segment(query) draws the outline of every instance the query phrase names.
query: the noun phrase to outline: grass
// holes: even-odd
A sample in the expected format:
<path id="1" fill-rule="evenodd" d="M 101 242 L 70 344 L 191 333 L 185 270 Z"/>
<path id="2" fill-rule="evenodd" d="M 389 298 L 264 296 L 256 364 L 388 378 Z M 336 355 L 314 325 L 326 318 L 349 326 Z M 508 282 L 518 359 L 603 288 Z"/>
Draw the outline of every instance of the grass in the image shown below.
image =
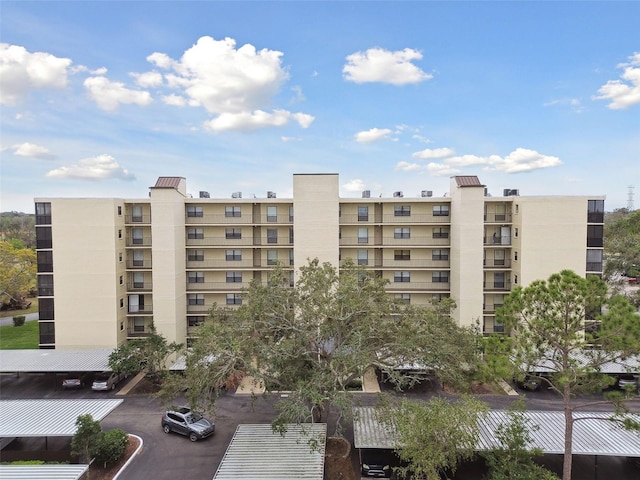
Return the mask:
<path id="1" fill-rule="evenodd" d="M 21 326 L 17 327 L 13 325 L 0 326 L 0 349 L 6 350 L 11 349 L 37 349 L 39 346 L 39 329 L 37 321 L 30 321 Z"/>

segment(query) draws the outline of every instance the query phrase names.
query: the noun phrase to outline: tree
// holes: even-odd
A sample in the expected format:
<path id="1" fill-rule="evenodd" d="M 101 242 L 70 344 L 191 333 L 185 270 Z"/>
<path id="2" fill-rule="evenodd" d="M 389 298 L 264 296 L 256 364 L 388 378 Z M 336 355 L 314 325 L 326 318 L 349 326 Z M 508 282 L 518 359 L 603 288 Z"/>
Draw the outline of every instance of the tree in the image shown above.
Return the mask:
<path id="1" fill-rule="evenodd" d="M 21 212 L 2 212 L 0 215 L 0 230 L 6 239 L 19 241 L 21 245 L 31 249 L 35 247 L 35 215 Z"/>
<path id="2" fill-rule="evenodd" d="M 9 305 L 21 308 L 25 308 L 25 301 L 31 291 L 35 288 L 36 282 L 36 255 L 33 250 L 25 248 L 16 248 L 12 242 L 2 241 L 0 244 L 0 302 L 4 305 Z"/>
<path id="3" fill-rule="evenodd" d="M 624 212 L 619 211 L 605 216 L 604 248 L 606 259 L 604 271 L 605 277 L 609 279 L 621 274 L 636 277 L 640 276 L 640 210 L 629 212 L 625 210 Z"/>
<path id="4" fill-rule="evenodd" d="M 270 272 L 269 280 L 264 284 L 254 280 L 244 296 L 242 305 L 235 309 L 213 306 L 207 321 L 199 327 L 196 340 L 188 356 L 185 376 L 189 400 L 193 407 L 211 409 L 223 386 L 235 385 L 245 376 L 251 376 L 269 392 L 287 390 L 289 395 L 279 401 L 275 426 L 311 421 L 326 421 L 330 411 L 336 411 L 339 417 L 350 414 L 353 398 L 348 386 L 376 365 L 398 379 L 393 367 L 401 363 L 413 363 L 422 365 L 451 382 L 458 381 L 463 377 L 461 362 L 470 368 L 475 360 L 474 336 L 471 331 L 457 327 L 449 315 L 452 304 L 448 302 L 431 307 L 420 307 L 399 302 L 385 292 L 386 281 L 347 260 L 339 271 L 328 263 L 321 264 L 316 258 L 300 269 L 300 277 L 292 287 L 289 272 L 279 266 Z M 170 399 L 172 392 L 165 390 Z"/>
<path id="5" fill-rule="evenodd" d="M 155 385 L 161 385 L 166 375 L 167 371 L 166 367 L 169 357 L 173 355 L 182 349 L 182 345 L 175 342 L 169 343 L 162 335 L 158 333 L 152 323 L 149 336 L 142 338 L 130 340 L 116 348 L 109 356 L 109 365 L 112 370 L 130 375 L 135 374 L 143 370 L 146 370 L 146 377 L 150 379 Z"/>
<path id="6" fill-rule="evenodd" d="M 88 463 L 93 457 L 96 446 L 98 443 L 102 434 L 102 429 L 99 421 L 93 419 L 92 415 L 88 414 L 84 414 L 77 417 L 76 423 L 77 429 L 71 440 L 71 453 L 80 456 Z"/>
<path id="7" fill-rule="evenodd" d="M 540 377 L 543 383 L 562 396 L 565 419 L 565 445 L 563 471 L 563 480 L 571 479 L 572 453 L 572 437 L 574 421 L 573 411 L 591 406 L 595 403 L 576 403 L 573 395 L 581 391 L 598 391 L 615 380 L 600 371 L 609 362 L 621 362 L 640 351 L 640 318 L 635 309 L 624 297 L 617 295 L 608 298 L 606 283 L 594 276 L 583 278 L 567 269 L 546 279 L 535 281 L 525 288 L 517 287 L 505 299 L 503 307 L 497 312 L 498 318 L 511 328 L 515 337 L 509 360 L 519 375 L 531 374 L 546 369 L 548 373 Z M 618 394 L 595 404 L 612 402 L 616 408 L 617 413 L 622 414 L 625 407 L 625 401 Z M 612 420 L 620 417 L 612 415 Z"/>
<path id="8" fill-rule="evenodd" d="M 123 455 L 129 442 L 129 437 L 126 432 L 121 429 L 113 429 L 102 433 L 99 436 L 93 449 L 95 457 L 95 461 L 102 464 L 104 468 L 118 461 Z"/>
<path id="9" fill-rule="evenodd" d="M 524 402 L 516 401 L 510 408 L 508 414 L 510 422 L 501 424 L 496 428 L 495 433 L 499 446 L 482 454 L 485 458 L 489 467 L 488 480 L 557 480 L 557 476 L 543 467 L 534 462 L 534 458 L 542 454 L 542 450 L 529 448 L 532 439 L 531 432 L 536 431 L 540 428 L 526 418 L 524 412 Z"/>
<path id="10" fill-rule="evenodd" d="M 458 465 L 462 462 L 474 458 L 479 436 L 479 420 L 489 410 L 487 405 L 471 397 L 463 397 L 454 403 L 444 398 L 433 398 L 426 402 L 411 400 L 404 398 L 398 404 L 394 402 L 381 404 L 378 408 L 378 418 L 390 431 L 395 432 L 397 445 L 396 452 L 404 466 L 397 467 L 396 472 L 400 478 L 415 478 L 438 479 L 450 474 L 454 475 Z"/>

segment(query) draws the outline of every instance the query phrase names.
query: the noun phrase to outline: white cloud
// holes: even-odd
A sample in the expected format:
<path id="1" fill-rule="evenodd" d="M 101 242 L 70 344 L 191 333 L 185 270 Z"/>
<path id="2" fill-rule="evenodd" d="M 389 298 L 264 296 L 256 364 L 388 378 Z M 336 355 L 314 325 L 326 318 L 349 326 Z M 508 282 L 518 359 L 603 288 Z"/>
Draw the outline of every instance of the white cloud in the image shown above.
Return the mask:
<path id="1" fill-rule="evenodd" d="M 157 52 L 147 57 L 150 62 L 162 69 L 171 70 L 166 79 L 171 87 L 184 89 L 182 94 L 191 99 L 211 113 L 236 113 L 253 111 L 267 104 L 277 93 L 282 85 L 288 78 L 288 74 L 281 64 L 282 52 L 265 49 L 257 51 L 253 45 L 246 44 L 236 49 L 236 41 L 228 37 L 220 41 L 208 36 L 203 36 L 190 48 L 186 50 L 179 61 L 171 59 L 168 55 Z"/>
<path id="2" fill-rule="evenodd" d="M 151 88 L 161 86 L 163 81 L 161 73 L 154 71 L 149 72 L 141 73 L 131 73 L 131 76 L 136 79 L 136 84 L 143 88 Z"/>
<path id="3" fill-rule="evenodd" d="M 581 100 L 577 98 L 564 98 L 560 99 L 556 99 L 543 103 L 543 106 L 547 107 L 556 106 L 569 106 L 574 112 L 579 113 L 584 111 Z"/>
<path id="4" fill-rule="evenodd" d="M 424 167 L 419 164 L 413 163 L 409 163 L 404 161 L 400 161 L 396 166 L 396 170 L 399 170 L 407 172 L 411 172 L 422 171 Z"/>
<path id="5" fill-rule="evenodd" d="M 228 131 L 233 130 L 246 131 L 250 131 L 268 127 L 280 127 L 288 124 L 290 120 L 297 121 L 302 128 L 307 128 L 314 120 L 313 116 L 301 113 L 293 113 L 283 110 L 274 110 L 273 114 L 261 110 L 257 110 L 252 112 L 226 113 L 222 113 L 217 117 L 204 123 L 205 128 L 212 131 Z"/>
<path id="6" fill-rule="evenodd" d="M 281 139 L 284 143 L 295 141 L 301 141 L 302 139 L 298 137 L 294 137 L 282 136 Z"/>
<path id="7" fill-rule="evenodd" d="M 293 97 L 292 102 L 302 102 L 306 100 L 306 98 L 304 94 L 303 95 L 302 87 L 298 85 L 291 87 L 291 91 L 292 91 L 294 96 Z"/>
<path id="8" fill-rule="evenodd" d="M 344 79 L 357 83 L 378 82 L 399 85 L 413 84 L 431 79 L 432 75 L 426 73 L 411 62 L 422 59 L 422 55 L 420 51 L 408 48 L 394 52 L 378 48 L 371 48 L 364 52 L 357 52 L 346 57 L 347 62 L 343 68 Z"/>
<path id="9" fill-rule="evenodd" d="M 373 128 L 367 131 L 362 131 L 355 134 L 355 140 L 360 143 L 368 143 L 376 141 L 385 138 L 393 132 L 389 129 L 383 129 Z"/>
<path id="10" fill-rule="evenodd" d="M 147 106 L 153 101 L 149 92 L 137 90 L 132 90 L 125 87 L 123 83 L 119 82 L 113 82 L 104 77 L 89 77 L 84 81 L 84 85 L 90 96 L 97 104 L 102 109 L 108 111 L 116 111 L 120 104 L 135 104 L 141 106 Z"/>
<path id="11" fill-rule="evenodd" d="M 67 58 L 60 58 L 44 52 L 31 53 L 21 46 L 0 43 L 0 105 L 15 105 L 33 90 L 48 88 L 61 89 L 67 85 L 67 73 L 72 61 Z"/>
<path id="12" fill-rule="evenodd" d="M 419 142 L 427 144 L 432 143 L 432 142 L 433 141 L 428 138 L 418 134 L 414 134 L 412 137 L 412 139 L 419 141 Z"/>
<path id="13" fill-rule="evenodd" d="M 411 155 L 415 158 L 424 159 L 434 159 L 450 157 L 455 153 L 453 149 L 447 148 L 437 148 L 435 149 L 426 149 L 414 153 Z"/>
<path id="14" fill-rule="evenodd" d="M 111 155 L 103 154 L 96 157 L 87 158 L 80 160 L 76 165 L 65 166 L 49 171 L 45 176 L 60 179 L 71 179 L 92 180 L 90 181 L 101 180 L 115 179 L 124 180 L 134 180 L 135 176 L 119 165 Z"/>
<path id="15" fill-rule="evenodd" d="M 43 159 L 47 160 L 54 159 L 55 155 L 51 154 L 49 150 L 45 147 L 26 142 L 25 143 L 13 145 L 11 148 L 14 150 L 14 155 L 19 156 L 31 158 Z"/>
<path id="16" fill-rule="evenodd" d="M 500 157 L 494 156 L 486 157 L 482 157 L 468 154 L 464 155 L 447 158 L 445 161 L 446 164 L 453 166 L 465 167 L 469 166 L 482 165 L 486 165 L 490 163 L 492 158 L 500 159 Z"/>
<path id="17" fill-rule="evenodd" d="M 594 99 L 611 101 L 607 107 L 611 109 L 625 109 L 636 104 L 640 104 L 640 52 L 636 52 L 629 58 L 630 62 L 617 65 L 618 68 L 623 68 L 624 70 L 620 77 L 623 80 L 610 80 L 598 90 L 599 95 L 593 97 Z"/>
<path id="18" fill-rule="evenodd" d="M 185 98 L 181 96 L 173 94 L 172 94 L 161 97 L 161 99 L 165 104 L 173 106 L 178 106 L 182 107 L 187 105 L 187 102 Z"/>
<path id="19" fill-rule="evenodd" d="M 430 162 L 426 167 L 426 168 L 432 175 L 437 176 L 453 175 L 461 172 L 460 170 L 452 167 L 452 166 L 446 164 L 442 164 Z"/>
<path id="20" fill-rule="evenodd" d="M 343 189 L 348 192 L 358 192 L 364 190 L 366 186 L 364 182 L 360 179 L 354 179 L 342 185 Z"/>
<path id="21" fill-rule="evenodd" d="M 518 173 L 553 167 L 563 164 L 558 157 L 545 155 L 539 153 L 533 150 L 521 148 L 518 148 L 503 158 L 493 154 L 489 159 L 488 163 L 492 169 L 498 170 L 508 173 Z"/>

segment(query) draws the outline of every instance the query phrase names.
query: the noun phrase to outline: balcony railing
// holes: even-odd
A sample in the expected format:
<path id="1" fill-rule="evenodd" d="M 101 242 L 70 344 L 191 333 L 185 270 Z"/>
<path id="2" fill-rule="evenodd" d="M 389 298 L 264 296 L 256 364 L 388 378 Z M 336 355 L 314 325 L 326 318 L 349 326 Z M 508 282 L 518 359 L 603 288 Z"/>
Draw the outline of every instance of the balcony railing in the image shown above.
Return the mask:
<path id="1" fill-rule="evenodd" d="M 150 224 L 151 222 L 151 215 L 146 215 L 142 214 L 144 215 L 125 215 L 125 223 L 128 224 Z"/>
<path id="2" fill-rule="evenodd" d="M 151 246 L 151 237 L 149 236 L 144 236 L 142 237 L 127 237 L 126 242 L 126 246 L 129 247 L 147 247 Z"/>
<path id="3" fill-rule="evenodd" d="M 145 291 L 151 291 L 152 289 L 152 283 L 150 282 L 128 282 L 127 285 L 127 290 L 130 291 L 134 291 L 138 292 Z"/>
<path id="4" fill-rule="evenodd" d="M 145 303 L 144 305 L 140 305 L 136 306 L 130 305 L 127 308 L 127 313 L 130 314 L 134 315 L 145 314 L 149 314 L 153 313 L 153 307 L 151 303 Z"/>
<path id="5" fill-rule="evenodd" d="M 489 282 L 484 282 L 484 290 L 488 291 L 492 290 L 501 291 L 510 291 L 511 287 L 511 282 L 505 281 L 493 281 Z"/>
<path id="6" fill-rule="evenodd" d="M 444 246 L 450 244 L 449 238 L 437 238 L 421 236 L 414 236 L 406 238 L 397 238 L 390 236 L 380 238 L 370 237 L 366 238 L 360 237 L 343 237 L 340 240 L 340 246 L 361 246 L 365 245 L 386 246 Z"/>
<path id="7" fill-rule="evenodd" d="M 291 246 L 293 243 L 287 234 L 276 238 L 275 241 L 270 241 L 271 239 L 266 237 L 256 238 L 252 237 L 230 238 L 223 236 L 196 238 L 186 238 L 186 246 L 226 246 L 230 247 L 239 246 Z"/>
<path id="8" fill-rule="evenodd" d="M 493 235 L 494 236 L 490 236 L 484 237 L 484 245 L 492 245 L 496 246 L 507 245 L 511 245 L 511 236 L 507 236 Z"/>
<path id="9" fill-rule="evenodd" d="M 483 306 L 483 312 L 486 313 L 495 313 L 495 312 L 498 308 L 502 307 L 502 304 L 486 304 L 484 305 Z"/>
<path id="10" fill-rule="evenodd" d="M 260 261 L 248 260 L 241 260 L 243 261 L 217 260 L 187 261 L 187 269 L 194 269 L 202 270 L 213 269 L 220 269 L 229 270 L 238 269 L 275 267 L 277 263 L 277 260 L 274 261 L 266 259 L 261 259 Z M 278 259 L 283 266 L 293 265 L 293 261 L 288 259 Z"/>
<path id="11" fill-rule="evenodd" d="M 137 338 L 146 337 L 150 336 L 151 332 L 150 329 L 149 329 L 145 327 L 143 330 L 138 330 L 135 328 L 129 328 L 127 331 L 127 337 L 132 338 Z"/>
<path id="12" fill-rule="evenodd" d="M 126 265 L 127 269 L 150 269 L 152 268 L 152 264 L 151 260 L 127 260 Z"/>
<path id="13" fill-rule="evenodd" d="M 225 216 L 225 214 L 216 214 L 197 216 L 187 216 L 185 224 L 208 224 L 215 225 L 238 224 L 253 224 L 253 215 L 249 213 L 241 216 Z"/>
<path id="14" fill-rule="evenodd" d="M 486 223 L 512 223 L 512 213 L 487 213 L 484 217 Z"/>
<path id="15" fill-rule="evenodd" d="M 366 216 L 355 214 L 341 214 L 340 219 L 340 224 L 398 224 L 450 224 L 450 215 L 435 216 L 430 214 L 423 214 L 401 215 L 397 216 L 393 214 L 385 214 L 381 216 L 373 214 Z"/>
<path id="16" fill-rule="evenodd" d="M 244 288 L 249 288 L 249 282 L 201 282 L 199 283 L 187 283 L 187 291 L 191 292 L 196 291 L 217 291 L 221 290 L 226 291 L 238 291 Z"/>
<path id="17" fill-rule="evenodd" d="M 386 288 L 387 291 L 405 291 L 426 290 L 424 291 L 436 290 L 440 291 L 445 290 L 445 291 L 450 289 L 450 284 L 447 282 L 392 282 L 387 285 Z"/>
<path id="18" fill-rule="evenodd" d="M 484 266 L 487 268 L 511 268 L 511 259 L 485 259 L 484 262 Z"/>

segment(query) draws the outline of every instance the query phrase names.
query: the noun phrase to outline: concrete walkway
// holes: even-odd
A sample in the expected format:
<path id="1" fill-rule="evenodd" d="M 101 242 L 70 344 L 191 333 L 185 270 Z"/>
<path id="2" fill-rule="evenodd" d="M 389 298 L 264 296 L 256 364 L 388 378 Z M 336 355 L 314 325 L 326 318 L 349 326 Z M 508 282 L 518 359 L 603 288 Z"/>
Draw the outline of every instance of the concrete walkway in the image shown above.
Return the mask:
<path id="1" fill-rule="evenodd" d="M 11 325 L 13 325 L 13 317 L 14 315 L 11 316 L 3 317 L 0 318 L 0 326 Z M 39 313 L 37 312 L 35 313 L 30 313 L 25 315 L 25 321 L 29 321 L 38 320 L 39 318 Z M 15 316 L 17 316 L 21 314 L 17 313 L 16 312 Z"/>

